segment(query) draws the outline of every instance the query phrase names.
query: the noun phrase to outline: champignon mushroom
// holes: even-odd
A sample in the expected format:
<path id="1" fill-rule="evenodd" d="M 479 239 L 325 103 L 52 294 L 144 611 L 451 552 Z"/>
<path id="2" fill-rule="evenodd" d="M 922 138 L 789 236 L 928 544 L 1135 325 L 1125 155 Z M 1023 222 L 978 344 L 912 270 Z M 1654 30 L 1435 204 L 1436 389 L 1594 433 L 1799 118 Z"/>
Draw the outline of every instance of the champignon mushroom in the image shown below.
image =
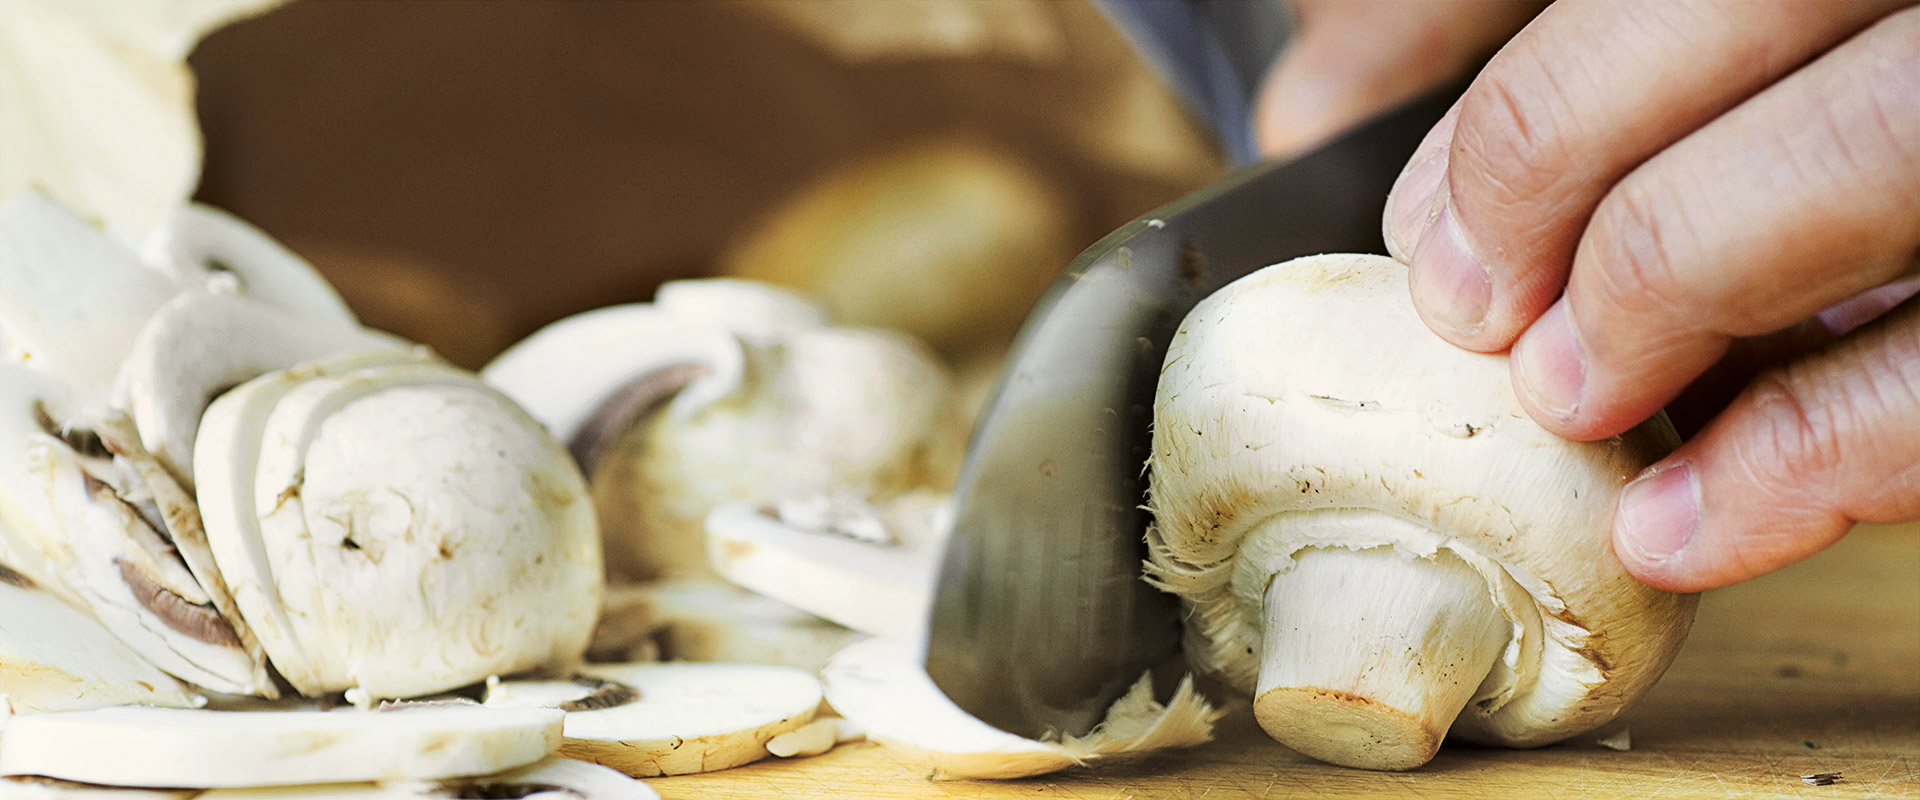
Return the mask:
<path id="1" fill-rule="evenodd" d="M 1149 575 L 1189 607 L 1189 652 L 1195 661 L 1253 697 L 1258 721 L 1271 736 L 1304 754 L 1340 765 L 1403 770 L 1427 763 L 1449 729 L 1467 739 L 1520 747 L 1547 744 L 1605 723 L 1642 695 L 1666 668 L 1689 628 L 1696 598 L 1653 590 L 1629 576 L 1610 552 L 1609 523 L 1621 487 L 1678 441 L 1663 415 L 1611 440 L 1585 444 L 1558 439 L 1530 420 L 1512 395 L 1506 357 L 1460 351 L 1428 332 L 1412 309 L 1403 265 L 1378 256 L 1324 255 L 1274 265 L 1230 285 L 1196 307 L 1181 325 L 1166 359 L 1154 411 Z"/>
<path id="2" fill-rule="evenodd" d="M 557 710 L 437 704 L 378 711 L 265 711 L 235 712 L 126 707 L 22 716 L 8 723 L 6 747 L 0 750 L 0 775 L 36 775 L 98 785 L 171 788 L 223 788 L 370 781 L 434 780 L 495 773 L 537 762 L 559 746 L 563 714 Z"/>
<path id="3" fill-rule="evenodd" d="M 582 674 L 591 680 L 495 683 L 490 687 L 484 704 L 491 707 L 559 707 L 572 702 L 583 706 L 567 712 L 560 754 L 601 764 L 635 776 L 676 775 L 725 769 L 765 758 L 769 739 L 803 726 L 813 719 L 823 698 L 819 680 L 803 670 L 773 665 L 708 663 L 665 663 L 592 667 Z M 630 689 L 607 700 L 609 684 Z"/>
<path id="4" fill-rule="evenodd" d="M 190 708 L 204 702 L 121 643 L 90 617 L 37 589 L 28 579 L 0 564 L 0 694 L 14 713 L 38 713 L 134 704 Z"/>
<path id="5" fill-rule="evenodd" d="M 327 359 L 256 377 L 214 400 L 201 422 L 193 463 L 207 537 L 237 602 L 281 675 L 306 696 L 357 688 L 376 698 L 409 697 L 547 665 L 572 663 L 585 650 L 599 602 L 602 570 L 596 529 L 583 480 L 571 460 L 524 412 L 465 372 L 399 351 L 373 351 Z"/>
<path id="6" fill-rule="evenodd" d="M 926 766 L 934 778 L 1010 779 L 1048 773 L 1101 760 L 1198 745 L 1210 740 L 1218 714 L 1193 688 L 1191 678 L 1184 679 L 1166 705 L 1154 700 L 1151 677 L 1145 675 L 1110 708 L 1103 722 L 1087 735 L 1054 741 L 1029 740 L 994 728 L 959 709 L 926 675 L 919 649 L 907 640 L 881 637 L 858 642 L 834 657 L 822 674 L 829 704 L 874 740 Z"/>

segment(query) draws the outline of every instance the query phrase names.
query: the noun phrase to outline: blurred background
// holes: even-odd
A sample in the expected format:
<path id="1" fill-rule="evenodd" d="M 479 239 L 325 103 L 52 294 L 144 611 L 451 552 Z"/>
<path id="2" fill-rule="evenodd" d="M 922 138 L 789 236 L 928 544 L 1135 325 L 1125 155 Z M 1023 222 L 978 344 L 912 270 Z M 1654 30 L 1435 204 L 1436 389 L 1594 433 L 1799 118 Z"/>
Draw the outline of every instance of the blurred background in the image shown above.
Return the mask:
<path id="1" fill-rule="evenodd" d="M 1224 161 L 1206 131 L 1091 3 L 1080 0 L 854 0 L 677 2 L 364 0 L 295 3 L 215 32 L 192 53 L 207 156 L 198 199 L 232 210 L 313 260 L 368 323 L 426 343 L 471 368 L 544 323 L 589 308 L 649 298 L 658 282 L 681 277 L 739 273 L 817 292 L 847 322 L 888 325 L 919 334 L 962 368 L 997 354 L 1043 286 L 1075 253 L 1120 224 L 1217 176 Z"/>

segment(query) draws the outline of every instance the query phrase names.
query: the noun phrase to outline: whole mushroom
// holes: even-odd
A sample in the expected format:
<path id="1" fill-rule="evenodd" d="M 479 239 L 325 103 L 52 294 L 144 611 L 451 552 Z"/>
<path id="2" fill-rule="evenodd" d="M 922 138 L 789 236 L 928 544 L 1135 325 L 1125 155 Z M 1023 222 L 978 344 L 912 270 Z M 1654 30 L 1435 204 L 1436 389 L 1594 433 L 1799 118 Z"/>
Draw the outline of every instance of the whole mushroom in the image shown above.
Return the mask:
<path id="1" fill-rule="evenodd" d="M 1517 747 L 1544 745 L 1603 725 L 1644 694 L 1667 667 L 1690 628 L 1696 597 L 1653 590 L 1629 576 L 1612 555 L 1608 526 L 1623 484 L 1678 443 L 1663 415 L 1613 439 L 1582 444 L 1557 438 L 1530 420 L 1512 394 L 1506 357 L 1460 351 L 1427 331 L 1411 307 L 1404 266 L 1382 256 L 1322 255 L 1269 267 L 1230 285 L 1196 307 L 1181 325 L 1167 356 L 1154 409 L 1149 576 L 1189 607 L 1189 654 L 1253 699 L 1260 726 L 1285 745 L 1323 761 L 1370 769 L 1408 769 L 1427 763 L 1449 731 L 1471 740 Z"/>

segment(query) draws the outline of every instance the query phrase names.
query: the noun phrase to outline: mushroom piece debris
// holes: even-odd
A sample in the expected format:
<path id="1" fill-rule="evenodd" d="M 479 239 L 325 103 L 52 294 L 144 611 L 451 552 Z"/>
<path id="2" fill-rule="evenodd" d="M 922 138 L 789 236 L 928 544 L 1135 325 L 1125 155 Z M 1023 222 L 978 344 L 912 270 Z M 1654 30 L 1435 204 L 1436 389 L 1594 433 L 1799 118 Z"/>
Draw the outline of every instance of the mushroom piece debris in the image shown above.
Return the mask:
<path id="1" fill-rule="evenodd" d="M 178 788 L 244 787 L 368 781 L 430 780 L 495 773 L 540 761 L 559 745 L 564 713 L 549 708 L 490 708 L 476 705 L 428 704 L 387 711 L 216 711 L 126 707 L 20 716 L 9 722 L 5 747 L 0 749 L 0 775 L 34 775 L 107 786 Z"/>
<path id="2" fill-rule="evenodd" d="M 819 680 L 806 671 L 777 665 L 680 662 L 589 667 L 582 674 L 592 681 L 498 682 L 488 687 L 486 706 L 557 708 L 586 701 L 585 706 L 567 712 L 560 754 L 601 764 L 635 776 L 676 775 L 725 769 L 766 758 L 768 740 L 812 722 L 823 698 Z M 606 693 L 606 685 L 630 688 L 630 693 Z"/>
<path id="3" fill-rule="evenodd" d="M 918 647 L 905 640 L 882 637 L 858 642 L 834 657 L 822 674 L 829 703 L 870 738 L 924 765 L 934 778 L 1012 779 L 1048 773 L 1100 761 L 1198 745 L 1209 741 L 1219 713 L 1194 690 L 1191 678 L 1183 679 L 1169 702 L 1155 701 L 1151 679 L 1145 675 L 1110 708 L 1103 722 L 1087 735 L 1052 741 L 1029 740 L 997 729 L 960 710 L 926 675 Z"/>
<path id="4" fill-rule="evenodd" d="M 1189 608 L 1188 652 L 1195 662 L 1251 696 L 1261 727 L 1285 745 L 1322 761 L 1373 769 L 1409 769 L 1426 763 L 1446 735 L 1516 747 L 1542 746 L 1604 725 L 1646 692 L 1668 666 L 1689 629 L 1697 597 L 1653 590 L 1626 574 L 1610 550 L 1609 526 L 1616 500 L 1627 481 L 1678 443 L 1663 414 L 1612 440 L 1584 443 L 1561 440 L 1531 421 L 1513 396 L 1506 357 L 1461 351 L 1428 332 L 1411 307 L 1404 266 L 1381 256 L 1323 255 L 1272 266 L 1236 282 L 1199 304 L 1180 325 L 1166 359 L 1154 409 L 1149 576 Z"/>

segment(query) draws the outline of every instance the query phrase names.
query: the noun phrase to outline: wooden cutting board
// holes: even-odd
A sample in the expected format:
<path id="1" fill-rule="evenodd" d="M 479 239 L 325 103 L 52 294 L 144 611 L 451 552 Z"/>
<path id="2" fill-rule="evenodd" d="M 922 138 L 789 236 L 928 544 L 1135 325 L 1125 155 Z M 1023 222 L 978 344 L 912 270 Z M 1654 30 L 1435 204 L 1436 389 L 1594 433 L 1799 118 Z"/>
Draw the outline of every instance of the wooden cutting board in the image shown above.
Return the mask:
<path id="1" fill-rule="evenodd" d="M 1828 552 L 1781 572 L 1704 596 L 1692 637 L 1663 681 L 1620 721 L 1631 732 L 1631 750 L 1618 752 L 1599 747 L 1593 734 L 1541 750 L 1515 751 L 1448 745 L 1429 766 L 1411 773 L 1372 773 L 1324 766 L 1292 753 L 1267 739 L 1243 710 L 1226 720 L 1214 745 L 1130 763 L 1012 782 L 929 781 L 923 771 L 874 744 L 850 745 L 816 758 L 767 761 L 720 773 L 649 780 L 667 798 L 1043 798 L 1106 800 L 1158 797 L 1227 800 L 1298 797 L 1517 798 L 1833 798 L 1920 797 L 1920 524 L 1899 528 L 1862 528 Z M 1805 786 L 1799 775 L 1836 770 L 1844 777 L 1832 786 Z"/>

